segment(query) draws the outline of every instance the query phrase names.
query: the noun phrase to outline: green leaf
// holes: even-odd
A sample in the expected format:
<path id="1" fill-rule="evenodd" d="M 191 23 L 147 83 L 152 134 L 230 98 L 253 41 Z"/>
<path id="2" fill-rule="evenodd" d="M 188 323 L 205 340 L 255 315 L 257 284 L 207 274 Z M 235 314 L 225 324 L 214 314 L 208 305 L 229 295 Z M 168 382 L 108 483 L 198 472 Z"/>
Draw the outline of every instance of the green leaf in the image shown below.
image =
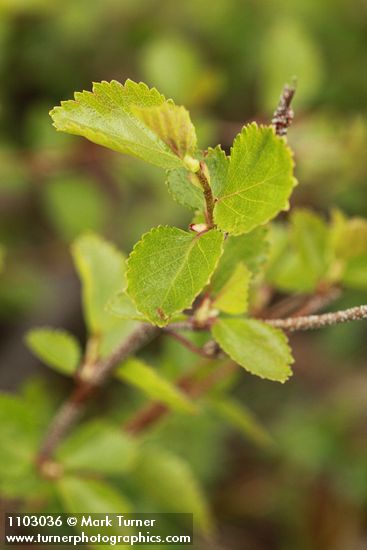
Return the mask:
<path id="1" fill-rule="evenodd" d="M 62 444 L 57 453 L 57 457 L 67 472 L 79 471 L 84 473 L 85 471 L 98 472 L 106 474 L 115 474 L 124 473 L 130 470 L 134 462 L 136 455 L 136 446 L 135 442 L 118 428 L 105 422 L 99 421 L 93 421 L 79 428 Z"/>
<path id="2" fill-rule="evenodd" d="M 328 278 L 330 268 L 332 264 L 334 243 L 332 243 L 333 237 L 325 221 L 315 213 L 304 210 L 297 210 L 292 213 L 290 227 L 273 224 L 271 228 L 270 238 L 271 244 L 270 248 L 271 252 L 266 275 L 268 281 L 281 290 L 301 292 L 312 292 L 321 281 Z"/>
<path id="3" fill-rule="evenodd" d="M 246 265 L 241 262 L 237 264 L 237 265 L 231 276 L 221 289 L 220 289 L 213 302 L 213 306 L 221 311 L 229 314 L 238 315 L 246 312 L 248 307 L 248 297 L 249 285 L 251 277 L 251 273 L 246 266 Z"/>
<path id="4" fill-rule="evenodd" d="M 211 518 L 206 499 L 191 470 L 189 464 L 179 457 L 166 450 L 160 449 L 148 444 L 142 451 L 136 470 L 133 474 L 134 480 L 140 487 L 145 496 L 157 504 L 163 510 L 168 510 L 172 513 L 192 513 L 194 518 L 194 527 L 196 523 L 200 530 L 208 533 L 211 529 Z"/>
<path id="5" fill-rule="evenodd" d="M 259 321 L 247 319 L 218 319 L 212 328 L 212 333 L 214 338 L 220 346 L 232 359 L 251 373 L 263 378 L 275 381 L 284 382 L 290 377 L 292 373 L 290 366 L 293 362 L 287 339 L 283 332 Z"/>
<path id="6" fill-rule="evenodd" d="M 119 379 L 132 385 L 140 389 L 149 397 L 168 406 L 172 409 L 180 412 L 193 414 L 197 411 L 196 406 L 177 388 L 167 380 L 162 377 L 156 370 L 137 358 L 131 358 L 118 367 L 115 374 Z"/>
<path id="7" fill-rule="evenodd" d="M 168 169 L 177 168 L 184 165 L 183 161 L 177 154 L 177 148 L 181 151 L 181 146 L 175 142 L 169 145 L 163 140 L 168 138 L 168 133 L 170 126 L 175 131 L 174 140 L 176 136 L 176 130 L 174 126 L 183 116 L 171 102 L 167 103 L 164 97 L 155 89 L 150 89 L 143 83 L 137 83 L 127 80 L 125 86 L 115 81 L 110 82 L 94 83 L 92 92 L 75 93 L 75 100 L 65 101 L 51 111 L 51 116 L 57 129 L 69 133 L 82 136 L 93 142 L 119 152 L 129 154 L 156 165 Z M 188 126 L 186 116 L 185 121 L 185 142 L 193 146 L 192 128 Z M 156 126 L 161 117 L 167 116 L 167 121 L 164 128 L 160 130 Z M 150 114 L 144 109 L 152 109 Z M 159 114 L 162 107 L 162 115 Z"/>
<path id="8" fill-rule="evenodd" d="M 181 311 L 190 306 L 195 298 L 209 281 L 222 252 L 223 235 L 218 230 L 212 230 L 199 235 L 194 235 L 176 228 L 160 226 L 145 234 L 135 247 L 128 260 L 128 269 L 127 273 L 128 285 L 127 291 L 136 304 L 138 310 L 146 315 L 151 322 L 160 326 L 166 325 L 174 313 Z"/>
<path id="9" fill-rule="evenodd" d="M 269 236 L 269 260 L 266 269 L 266 280 L 273 286 L 283 291 L 292 292 L 313 292 L 318 281 L 303 260 L 300 250 L 296 247 L 289 228 L 279 224 L 272 224 Z"/>
<path id="10" fill-rule="evenodd" d="M 38 494 L 43 482 L 36 473 L 35 459 L 41 436 L 39 423 L 27 401 L 17 396 L 0 393 L 0 466 L 2 473 L 0 480 L 0 491 L 3 496 L 24 498 L 29 495 Z"/>
<path id="11" fill-rule="evenodd" d="M 74 336 L 66 331 L 46 328 L 41 328 L 37 329 L 33 329 L 26 334 L 26 344 L 36 356 L 49 366 L 62 374 L 69 375 L 73 375 L 78 367 L 81 357 L 82 352 L 79 343 Z"/>
<path id="12" fill-rule="evenodd" d="M 117 514 L 122 515 L 133 512 L 130 502 L 120 493 L 115 490 L 111 485 L 106 482 L 101 480 L 83 478 L 69 475 L 63 477 L 56 482 L 56 488 L 59 499 L 63 506 L 65 513 L 72 514 Z M 74 528 L 80 532 L 84 532 L 89 536 L 95 536 L 101 533 L 101 527 L 93 526 L 80 526 L 80 524 Z M 108 529 L 110 535 L 121 536 L 131 533 L 131 528 L 126 528 L 115 526 Z M 101 550 L 111 548 L 111 545 L 98 544 L 89 546 Z M 126 548 L 132 548 L 131 545 L 126 545 Z"/>
<path id="13" fill-rule="evenodd" d="M 75 514 L 82 513 L 91 513 L 95 514 L 102 513 L 127 513 L 131 511 L 131 506 L 125 498 L 108 484 L 106 482 L 94 479 L 80 478 L 76 476 L 70 476 L 68 475 L 57 481 L 57 487 L 58 493 L 67 513 Z"/>
<path id="14" fill-rule="evenodd" d="M 72 253 L 77 270 L 81 279 L 82 285 L 83 302 L 84 312 L 88 327 L 91 333 L 99 334 L 107 331 L 112 328 L 116 323 L 116 319 L 111 316 L 106 310 L 106 303 L 125 285 L 125 258 L 114 246 L 97 235 L 91 234 L 86 234 L 79 237 L 72 245 Z"/>
<path id="15" fill-rule="evenodd" d="M 240 432 L 253 443 L 262 447 L 268 447 L 273 444 L 273 440 L 267 431 L 248 408 L 235 399 L 225 398 L 221 395 L 219 399 L 212 399 L 209 404 L 220 417 Z"/>
<path id="16" fill-rule="evenodd" d="M 217 268 L 211 280 L 211 287 L 215 290 L 219 290 L 227 281 L 233 272 L 236 266 L 239 261 L 243 262 L 253 274 L 258 272 L 260 266 L 265 262 L 268 249 L 268 244 L 266 240 L 267 232 L 266 228 L 260 227 L 247 234 L 239 236 L 230 236 L 225 240 L 224 247 L 224 251 L 221 257 Z"/>
<path id="17" fill-rule="evenodd" d="M 131 110 L 140 120 L 167 144 L 178 157 L 184 159 L 186 155 L 191 155 L 195 152 L 197 143 L 196 133 L 188 112 L 184 107 L 175 105 L 172 101 L 168 101 L 159 106 L 153 107 L 135 107 Z"/>
<path id="18" fill-rule="evenodd" d="M 219 228 L 227 232 L 237 235 L 248 232 L 260 225 L 264 224 L 273 218 L 282 210 L 288 209 L 289 205 L 288 200 L 296 181 L 293 176 L 293 161 L 291 152 L 283 139 L 276 136 L 271 127 L 259 127 L 254 123 L 245 127 L 235 139 L 231 152 L 227 178 L 225 184 L 219 193 L 214 212 L 215 220 Z"/>
<path id="19" fill-rule="evenodd" d="M 113 315 L 121 319 L 131 319 L 140 321 L 144 321 L 146 318 L 145 316 L 138 312 L 134 303 L 130 297 L 124 292 L 120 292 L 115 296 L 113 297 L 107 305 L 107 311 Z"/>
<path id="20" fill-rule="evenodd" d="M 306 210 L 297 210 L 292 213 L 291 222 L 292 222 L 291 235 L 296 250 L 299 254 L 302 261 L 304 270 L 306 271 L 310 280 L 315 285 L 326 273 L 330 263 L 329 234 L 327 224 L 321 217 L 314 213 Z"/>
<path id="21" fill-rule="evenodd" d="M 345 270 L 343 274 L 342 281 L 345 286 L 356 289 L 367 290 L 367 254 L 359 256 L 350 259 L 346 266 Z"/>
<path id="22" fill-rule="evenodd" d="M 367 253 L 367 220 L 363 218 L 357 217 L 346 219 L 342 213 L 336 210 L 333 214 L 331 227 L 331 231 L 333 243 L 335 250 L 335 254 L 338 259 L 347 260 L 354 257 L 363 255 Z M 354 246 L 350 246 L 352 242 Z"/>
<path id="23" fill-rule="evenodd" d="M 184 168 L 179 168 L 168 172 L 166 182 L 170 193 L 176 202 L 190 209 L 204 211 L 205 205 L 203 192 L 199 186 L 197 180 L 197 176 L 192 172 Z"/>

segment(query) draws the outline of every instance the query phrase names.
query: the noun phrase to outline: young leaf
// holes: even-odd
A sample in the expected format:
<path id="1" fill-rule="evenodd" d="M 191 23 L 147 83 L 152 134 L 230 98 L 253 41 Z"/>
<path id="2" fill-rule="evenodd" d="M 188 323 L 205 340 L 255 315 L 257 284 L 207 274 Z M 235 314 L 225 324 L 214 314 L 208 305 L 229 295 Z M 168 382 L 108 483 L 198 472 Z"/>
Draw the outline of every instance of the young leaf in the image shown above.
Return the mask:
<path id="1" fill-rule="evenodd" d="M 184 107 L 175 105 L 172 101 L 167 101 L 161 105 L 153 107 L 133 107 L 132 112 L 149 128 L 167 144 L 178 157 L 184 159 L 186 155 L 191 155 L 195 152 L 197 143 L 196 133 L 188 112 Z"/>
<path id="2" fill-rule="evenodd" d="M 124 292 L 120 292 L 115 296 L 113 297 L 107 305 L 107 311 L 116 317 L 123 319 L 131 319 L 140 321 L 144 321 L 146 319 L 145 316 L 138 312 L 134 303 L 128 295 Z"/>
<path id="3" fill-rule="evenodd" d="M 204 195 L 197 177 L 194 172 L 182 168 L 168 171 L 167 184 L 169 191 L 174 199 L 180 204 L 191 209 L 203 212 L 205 207 Z M 218 194 L 225 181 L 228 169 L 228 159 L 224 151 L 218 145 L 215 149 L 209 148 L 205 157 L 200 157 L 206 162 L 210 177 L 210 184 L 214 195 Z"/>
<path id="4" fill-rule="evenodd" d="M 229 163 L 229 159 L 225 153 L 219 145 L 214 148 L 209 148 L 206 155 L 204 159 L 209 171 L 210 177 L 210 185 L 214 196 L 218 196 L 220 193 L 226 182 L 227 178 Z"/>
<path id="5" fill-rule="evenodd" d="M 260 227 L 247 234 L 239 236 L 229 236 L 224 243 L 224 251 L 221 257 L 217 268 L 211 280 L 211 287 L 215 290 L 219 290 L 226 282 L 233 272 L 236 266 L 239 261 L 243 262 L 253 274 L 258 272 L 260 266 L 265 262 L 268 248 L 268 244 L 266 240 L 267 233 L 267 229 Z"/>
<path id="6" fill-rule="evenodd" d="M 245 127 L 236 138 L 231 151 L 227 179 L 219 193 L 214 212 L 215 220 L 219 228 L 226 232 L 238 235 L 249 232 L 254 228 L 267 222 L 274 217 L 281 211 L 289 207 L 288 200 L 295 183 L 293 175 L 293 162 L 291 153 L 284 140 L 275 135 L 272 127 L 259 127 L 254 123 Z"/>
<path id="7" fill-rule="evenodd" d="M 135 247 L 128 260 L 128 269 L 127 273 L 128 285 L 127 291 L 136 304 L 138 310 L 146 315 L 151 322 L 160 326 L 166 325 L 173 314 L 190 306 L 195 298 L 209 281 L 222 252 L 223 234 L 215 229 L 199 235 L 194 235 L 176 228 L 160 226 L 145 234 Z"/>
<path id="8" fill-rule="evenodd" d="M 211 517 L 205 497 L 187 462 L 168 451 L 149 445 L 144 448 L 137 465 L 136 471 L 131 474 L 144 493 L 163 510 L 168 510 L 173 513 L 192 513 L 194 518 L 194 527 L 196 522 L 200 530 L 207 533 L 211 531 Z"/>
<path id="9" fill-rule="evenodd" d="M 78 341 L 67 331 L 43 328 L 30 330 L 26 336 L 26 344 L 36 356 L 49 366 L 62 374 L 69 375 L 73 375 L 78 367 L 81 357 L 81 350 Z"/>
<path id="10" fill-rule="evenodd" d="M 235 399 L 225 398 L 221 395 L 219 399 L 211 399 L 210 405 L 218 415 L 220 417 L 242 433 L 247 438 L 253 443 L 262 447 L 269 447 L 273 442 L 272 438 L 266 430 L 260 423 L 249 409 L 241 403 Z"/>
<path id="11" fill-rule="evenodd" d="M 72 246 L 72 252 L 75 264 L 82 282 L 82 288 L 84 312 L 88 327 L 91 333 L 100 334 L 112 328 L 116 323 L 116 319 L 111 316 L 106 310 L 106 305 L 110 298 L 116 294 L 124 285 L 125 281 L 125 258 L 113 245 L 94 234 L 85 234 L 76 239 Z"/>
<path id="12" fill-rule="evenodd" d="M 237 363 L 253 374 L 265 379 L 282 382 L 285 382 L 292 374 L 290 367 L 293 361 L 287 339 L 285 335 L 282 331 L 269 326 L 262 322 L 250 319 L 227 319 L 218 319 L 212 328 L 212 333 L 214 338 L 225 352 Z"/>
<path id="13" fill-rule="evenodd" d="M 116 81 L 108 82 L 94 83 L 92 92 L 75 93 L 75 99 L 62 102 L 60 106 L 53 109 L 50 114 L 57 129 L 69 133 L 83 136 L 93 142 L 119 152 L 128 154 L 167 169 L 177 168 L 185 165 L 183 159 L 177 155 L 184 153 L 184 147 L 189 147 L 190 151 L 195 145 L 196 141 L 195 134 L 187 114 L 172 103 L 167 101 L 156 89 L 150 89 L 144 84 L 127 80 L 124 86 Z M 176 144 L 177 131 L 177 125 L 183 122 L 185 126 L 183 141 Z M 160 126 L 163 120 L 164 124 Z"/>
<path id="14" fill-rule="evenodd" d="M 183 393 L 167 380 L 162 377 L 157 371 L 139 359 L 131 358 L 126 361 L 115 371 L 115 375 L 121 380 L 130 384 L 142 390 L 148 397 L 164 404 L 176 411 L 186 413 L 192 414 L 196 412 L 196 407 Z"/>
<path id="15" fill-rule="evenodd" d="M 72 434 L 62 445 L 57 452 L 57 456 L 67 472 L 86 472 L 84 471 L 98 472 L 106 474 L 116 474 L 123 473 L 130 470 L 134 462 L 136 454 L 136 443 L 119 429 L 105 422 L 97 421 L 93 421 L 81 427 Z"/>
<path id="16" fill-rule="evenodd" d="M 192 172 L 184 168 L 178 168 L 180 169 L 170 170 L 167 175 L 167 180 L 166 182 L 170 193 L 176 202 L 190 209 L 204 211 L 205 204 L 203 192 L 197 182 L 197 176 Z"/>
<path id="17" fill-rule="evenodd" d="M 219 291 L 213 303 L 214 308 L 229 314 L 238 315 L 246 312 L 248 305 L 248 293 L 251 274 L 246 265 L 241 262 L 239 262 L 229 279 Z"/>

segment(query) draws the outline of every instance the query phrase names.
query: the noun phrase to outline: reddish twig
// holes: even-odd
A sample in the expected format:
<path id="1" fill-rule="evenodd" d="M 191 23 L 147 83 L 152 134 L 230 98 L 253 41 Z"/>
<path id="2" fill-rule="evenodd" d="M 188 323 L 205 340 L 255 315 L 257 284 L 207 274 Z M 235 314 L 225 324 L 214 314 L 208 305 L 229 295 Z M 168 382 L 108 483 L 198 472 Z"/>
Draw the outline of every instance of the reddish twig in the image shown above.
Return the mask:
<path id="1" fill-rule="evenodd" d="M 222 379 L 226 378 L 237 367 L 234 362 L 229 362 L 222 367 L 212 371 L 208 377 L 198 380 L 196 372 L 194 375 L 182 377 L 177 383 L 177 387 L 185 394 L 192 397 L 197 397 L 205 393 L 213 387 Z M 170 410 L 167 406 L 157 402 L 152 402 L 137 411 L 132 418 L 123 425 L 124 430 L 132 434 L 137 435 L 155 425 L 157 421 L 161 420 Z"/>

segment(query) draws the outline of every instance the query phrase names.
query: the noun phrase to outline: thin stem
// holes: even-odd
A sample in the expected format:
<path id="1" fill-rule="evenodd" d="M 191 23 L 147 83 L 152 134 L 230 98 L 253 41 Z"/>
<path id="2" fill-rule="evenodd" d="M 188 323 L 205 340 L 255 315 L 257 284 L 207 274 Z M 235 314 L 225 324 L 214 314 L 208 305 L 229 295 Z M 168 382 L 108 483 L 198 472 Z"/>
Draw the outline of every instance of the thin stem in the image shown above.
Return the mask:
<path id="1" fill-rule="evenodd" d="M 200 161 L 200 166 L 199 170 L 196 174 L 199 180 L 201 186 L 203 190 L 206 207 L 205 218 L 206 216 L 206 222 L 209 230 L 215 226 L 214 219 L 214 208 L 215 202 L 211 187 L 208 178 L 206 174 L 207 170 L 206 166 L 204 161 Z"/>
<path id="2" fill-rule="evenodd" d="M 359 320 L 367 319 L 367 304 L 344 310 L 317 315 L 302 316 L 296 317 L 291 317 L 284 319 L 270 319 L 264 320 L 264 322 L 278 328 L 293 332 L 294 331 L 312 330 L 342 323 Z"/>
<path id="3" fill-rule="evenodd" d="M 95 392 L 97 388 L 103 384 L 110 374 L 115 366 L 147 343 L 155 336 L 159 333 L 159 328 L 146 324 L 140 324 L 121 344 L 110 356 L 97 362 L 92 370 L 90 370 L 87 378 L 80 377 L 77 385 L 68 400 L 60 407 L 50 425 L 45 437 L 37 459 L 37 464 L 41 467 L 50 460 L 54 451 L 58 445 L 65 437 L 81 416 L 84 410 L 86 403 Z"/>
<path id="4" fill-rule="evenodd" d="M 218 352 L 215 348 L 205 345 L 204 347 L 200 347 L 196 345 L 188 339 L 182 335 L 173 330 L 169 327 L 165 327 L 167 328 L 163 329 L 165 333 L 178 341 L 185 347 L 192 352 L 203 357 L 208 358 L 212 358 L 217 356 Z"/>

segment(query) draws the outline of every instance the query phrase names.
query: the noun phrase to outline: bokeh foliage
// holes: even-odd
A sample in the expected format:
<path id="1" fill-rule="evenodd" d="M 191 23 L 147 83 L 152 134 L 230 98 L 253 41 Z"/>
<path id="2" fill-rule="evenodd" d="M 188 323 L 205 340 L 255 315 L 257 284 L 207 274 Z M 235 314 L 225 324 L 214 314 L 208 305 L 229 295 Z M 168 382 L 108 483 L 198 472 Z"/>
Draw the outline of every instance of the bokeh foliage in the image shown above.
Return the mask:
<path id="1" fill-rule="evenodd" d="M 0 0 L 0 234 L 1 254 L 0 303 L 2 388 L 22 386 L 20 397 L 4 397 L 2 430 L 14 430 L 1 436 L 17 440 L 17 447 L 5 448 L 0 460 L 10 473 L 1 490 L 12 498 L 12 479 L 23 496 L 31 495 L 36 480 L 29 473 L 29 460 L 39 441 L 52 410 L 69 389 L 64 377 L 41 370 L 45 382 L 27 380 L 35 368 L 28 353 L 18 351 L 25 328 L 41 324 L 60 326 L 85 338 L 76 279 L 67 245 L 85 230 L 99 231 L 127 252 L 142 234 L 155 224 L 187 225 L 191 214 L 170 199 L 160 170 L 53 131 L 47 111 L 77 90 L 90 89 L 91 81 L 141 79 L 189 107 L 202 148 L 220 142 L 226 151 L 245 120 L 268 121 L 283 83 L 297 76 L 296 119 L 288 138 L 295 152 L 298 185 L 292 199 L 293 205 L 312 208 L 326 220 L 337 206 L 348 215 L 366 216 L 367 74 L 364 70 L 367 41 L 366 4 L 361 0 L 295 0 L 244 2 L 240 0 L 189 0 L 179 3 L 166 0 L 68 0 L 49 2 L 42 0 Z M 294 337 L 295 375 L 287 386 L 275 386 L 247 376 L 231 380 L 235 401 L 221 407 L 208 403 L 199 417 L 177 412 L 146 436 L 156 468 L 186 476 L 188 465 L 208 494 L 225 541 L 232 548 L 351 548 L 365 537 L 367 486 L 367 450 L 364 440 L 366 390 L 365 361 L 365 326 L 345 325 L 317 334 Z M 112 476 L 113 486 L 143 510 L 162 509 L 166 504 L 158 501 L 143 458 L 137 459 L 133 476 Z M 147 351 L 143 366 L 155 367 L 166 381 L 189 369 L 196 358 L 174 341 L 164 339 Z M 125 419 L 144 400 L 142 392 L 113 384 L 93 412 L 112 424 Z M 366 290 L 348 290 L 335 307 L 366 303 Z M 108 426 L 102 433 L 117 450 L 128 444 Z M 280 281 L 279 290 L 311 292 L 309 276 L 304 288 L 292 289 L 288 279 Z M 273 447 L 251 416 L 259 415 L 274 441 Z M 323 223 L 306 221 L 314 227 L 318 246 L 322 246 Z M 9 466 L 15 453 L 22 456 L 22 468 L 13 472 Z M 318 254 L 312 273 L 323 272 L 322 254 Z M 247 441 L 228 425 L 228 418 L 244 430 Z M 276 281 L 276 257 L 267 274 L 270 282 Z M 152 489 L 150 497 L 137 490 L 139 483 Z M 292 221 L 295 232 L 305 220 L 301 217 Z M 24 436 L 24 417 L 33 426 Z M 50 489 L 46 483 L 41 494 L 49 497 Z M 250 411 L 248 425 L 243 418 L 248 406 Z M 90 425 L 96 439 L 100 427 Z M 60 456 L 68 457 L 68 447 L 60 450 Z M 166 456 L 159 456 L 159 445 L 166 449 Z M 7 426 L 9 417 L 15 418 L 13 426 Z M 238 402 L 244 410 L 236 416 Z M 112 461 L 110 475 L 117 472 Z M 87 488 L 76 485 L 84 495 Z M 57 500 L 50 507 L 58 510 Z"/>

